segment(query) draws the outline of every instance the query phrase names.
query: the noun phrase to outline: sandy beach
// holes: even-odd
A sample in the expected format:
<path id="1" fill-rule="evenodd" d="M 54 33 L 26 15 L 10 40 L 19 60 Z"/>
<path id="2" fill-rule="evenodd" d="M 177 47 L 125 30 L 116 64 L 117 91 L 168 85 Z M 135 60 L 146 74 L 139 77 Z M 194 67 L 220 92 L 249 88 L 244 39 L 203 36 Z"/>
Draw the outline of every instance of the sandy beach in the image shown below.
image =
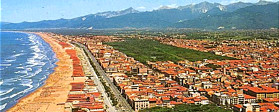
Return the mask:
<path id="1" fill-rule="evenodd" d="M 72 82 L 72 78 L 71 78 L 73 71 L 72 62 L 69 55 L 66 53 L 64 49 L 60 46 L 56 40 L 43 33 L 35 33 L 37 34 L 43 38 L 47 43 L 49 43 L 53 50 L 56 54 L 58 61 L 56 64 L 57 65 L 54 72 L 50 74 L 44 85 L 36 90 L 34 92 L 23 98 L 14 106 L 7 111 L 9 112 L 63 112 L 64 110 L 64 104 L 67 98 L 68 93 L 71 88 L 70 83 Z"/>

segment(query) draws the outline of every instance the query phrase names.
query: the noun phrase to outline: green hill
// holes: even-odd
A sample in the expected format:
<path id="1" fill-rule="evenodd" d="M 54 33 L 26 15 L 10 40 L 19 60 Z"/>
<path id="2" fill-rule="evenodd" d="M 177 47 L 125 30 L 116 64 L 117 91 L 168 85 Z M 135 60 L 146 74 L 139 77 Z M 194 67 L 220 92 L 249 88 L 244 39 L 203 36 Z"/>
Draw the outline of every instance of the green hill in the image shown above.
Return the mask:
<path id="1" fill-rule="evenodd" d="M 182 105 L 177 105 L 172 108 L 162 107 L 157 107 L 149 108 L 141 110 L 139 111 L 142 112 L 232 112 L 232 110 L 225 109 L 217 106 L 213 104 L 205 105 L 201 105 L 185 104 L 180 104 Z"/>

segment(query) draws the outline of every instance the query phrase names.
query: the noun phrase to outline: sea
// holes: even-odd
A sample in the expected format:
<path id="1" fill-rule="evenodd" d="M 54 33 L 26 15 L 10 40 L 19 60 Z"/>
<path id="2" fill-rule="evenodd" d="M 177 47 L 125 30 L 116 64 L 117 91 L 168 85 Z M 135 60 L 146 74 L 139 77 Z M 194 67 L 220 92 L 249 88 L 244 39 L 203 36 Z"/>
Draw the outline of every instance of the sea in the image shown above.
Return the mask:
<path id="1" fill-rule="evenodd" d="M 0 79 L 0 110 L 1 112 L 5 111 L 15 105 L 18 101 L 20 99 L 29 94 L 35 90 L 43 85 L 45 81 L 52 72 L 54 72 L 54 68 L 56 67 L 56 63 L 58 60 L 55 54 L 52 50 L 49 44 L 44 41 L 41 37 L 35 34 L 30 33 L 14 32 L 1 32 L 0 42 L 1 40 L 1 47 L 0 74 L 1 72 Z"/>

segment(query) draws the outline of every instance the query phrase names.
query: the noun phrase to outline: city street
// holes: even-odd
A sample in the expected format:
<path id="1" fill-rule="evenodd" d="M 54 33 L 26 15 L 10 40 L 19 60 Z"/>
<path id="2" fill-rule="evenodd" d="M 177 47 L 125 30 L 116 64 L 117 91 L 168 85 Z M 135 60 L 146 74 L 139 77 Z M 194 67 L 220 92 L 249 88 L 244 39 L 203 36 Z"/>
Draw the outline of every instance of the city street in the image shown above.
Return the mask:
<path id="1" fill-rule="evenodd" d="M 122 107 L 120 111 L 134 112 L 132 111 L 134 111 L 128 103 L 122 96 L 120 93 L 120 92 L 115 85 L 114 85 L 106 74 L 105 72 L 99 64 L 95 58 L 87 48 L 83 45 L 79 43 L 73 42 L 74 43 L 78 45 L 79 47 L 83 48 L 88 55 L 89 55 L 89 59 L 93 62 L 96 67 L 97 71 L 108 84 L 108 88 L 109 86 L 110 88 L 117 99 L 119 104 L 117 104 L 121 106 L 119 107 Z M 98 85 L 101 84 L 100 80 L 97 79 L 97 76 L 94 71 L 94 76 L 96 76 L 96 79 L 93 80 L 98 80 Z M 104 88 L 102 87 L 104 86 L 100 87 L 102 91 L 101 91 L 102 93 L 105 92 Z M 109 112 L 111 112 L 110 110 Z M 112 107 L 111 108 L 112 110 Z"/>
<path id="2" fill-rule="evenodd" d="M 101 93 L 103 97 L 105 105 L 107 106 L 106 110 L 109 112 L 116 112 L 115 106 L 113 106 L 111 101 L 107 95 L 107 93 L 105 91 L 104 87 L 100 81 L 93 68 L 90 64 L 89 60 L 85 53 L 82 51 L 82 54 L 86 59 L 87 64 L 85 65 L 90 65 L 90 67 L 88 67 L 90 71 L 91 72 L 93 77 L 90 78 L 93 79 L 95 84 L 96 84 L 98 89 Z"/>

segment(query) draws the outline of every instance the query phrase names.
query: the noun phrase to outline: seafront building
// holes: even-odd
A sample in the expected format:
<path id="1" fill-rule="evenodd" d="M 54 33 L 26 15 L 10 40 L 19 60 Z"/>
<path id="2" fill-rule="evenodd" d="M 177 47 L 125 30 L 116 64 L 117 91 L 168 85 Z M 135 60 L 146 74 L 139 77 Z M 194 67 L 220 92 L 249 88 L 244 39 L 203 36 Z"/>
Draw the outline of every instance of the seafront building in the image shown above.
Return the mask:
<path id="1" fill-rule="evenodd" d="M 126 55 L 110 46 L 104 44 L 101 42 L 124 41 L 120 38 L 105 36 L 96 36 L 92 37 L 67 37 L 69 40 L 78 42 L 87 45 L 87 46 L 111 79 L 111 80 L 118 88 L 124 98 L 125 98 L 135 111 L 156 106 L 169 107 L 180 104 L 205 104 L 214 103 L 223 106 L 231 107 L 235 111 L 243 112 L 254 111 L 279 111 L 279 83 L 279 64 L 279 49 L 274 43 L 270 42 L 271 43 L 253 41 L 249 42 L 241 41 L 223 41 L 219 43 L 207 41 L 191 40 L 183 40 L 155 38 L 163 43 L 180 47 L 193 49 L 206 52 L 210 52 L 221 55 L 237 58 L 236 60 L 207 60 L 192 62 L 185 60 L 180 61 L 176 63 L 169 61 L 147 62 L 146 66 L 133 58 Z M 213 68 L 207 65 L 214 65 L 217 66 Z"/>
<path id="2" fill-rule="evenodd" d="M 103 96 L 102 95 L 99 91 L 96 84 L 95 85 L 94 81 L 90 78 L 92 74 L 88 68 L 87 63 L 84 56 L 82 54 L 80 50 L 65 41 L 63 42 L 58 42 L 67 53 L 69 55 L 73 62 L 73 73 L 72 75 L 73 81 L 71 84 L 71 89 L 68 94 L 68 98 L 66 102 L 65 103 L 65 112 L 105 112 L 106 110 L 103 100 Z M 63 40 L 63 38 L 57 38 L 57 40 Z"/>

